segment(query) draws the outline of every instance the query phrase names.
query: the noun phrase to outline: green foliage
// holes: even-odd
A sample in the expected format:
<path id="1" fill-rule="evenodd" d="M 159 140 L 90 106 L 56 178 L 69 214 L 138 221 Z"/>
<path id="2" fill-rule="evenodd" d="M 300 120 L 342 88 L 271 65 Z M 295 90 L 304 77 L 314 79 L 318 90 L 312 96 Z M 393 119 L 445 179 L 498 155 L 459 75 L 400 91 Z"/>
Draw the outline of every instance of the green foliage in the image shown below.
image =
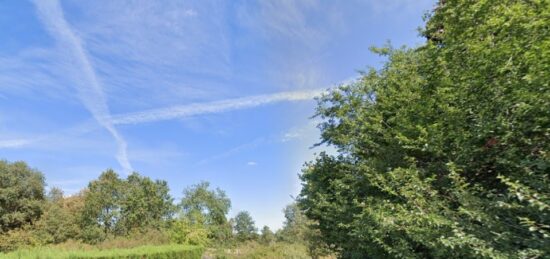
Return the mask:
<path id="1" fill-rule="evenodd" d="M 257 228 L 255 227 L 255 223 L 250 214 L 248 211 L 241 211 L 235 216 L 234 221 L 234 230 L 236 234 L 236 238 L 241 241 L 250 240 L 255 239 L 257 236 Z"/>
<path id="2" fill-rule="evenodd" d="M 280 240 L 288 242 L 301 242 L 305 241 L 305 236 L 308 229 L 308 225 L 310 222 L 305 216 L 299 208 L 295 202 L 286 206 L 283 210 L 285 220 L 283 224 L 283 228 L 281 230 L 278 234 Z"/>
<path id="3" fill-rule="evenodd" d="M 23 247 L 30 247 L 35 246 L 39 244 L 39 239 L 38 241 L 36 237 L 31 231 L 31 226 L 27 225 L 20 228 L 14 229 L 0 234 L 0 252 L 6 252 L 16 250 Z"/>
<path id="4" fill-rule="evenodd" d="M 321 154 L 305 166 L 301 177 L 305 184 L 300 197 L 300 205 L 308 217 L 319 223 L 314 228 L 321 232 L 323 241 L 343 257 L 430 258 L 452 257 L 469 258 L 522 258 L 545 257 L 550 255 L 550 112 L 550 38 L 549 31 L 550 3 L 546 1 L 442 1 L 429 19 L 424 35 L 429 39 L 426 45 L 412 50 L 387 48 L 374 50 L 390 58 L 384 68 L 378 71 L 371 70 L 355 83 L 343 86 L 320 98 L 317 114 L 323 121 L 320 126 L 323 142 L 337 147 L 338 155 Z"/>
<path id="5" fill-rule="evenodd" d="M 147 177 L 143 177 L 136 173 L 129 175 L 124 185 L 124 198 L 121 203 L 122 220 L 121 225 L 127 233 L 132 230 L 153 228 L 160 229 L 165 221 L 170 218 L 175 211 L 175 207 L 173 204 L 173 200 L 169 194 L 169 189 L 166 181 L 158 180 L 154 181 Z"/>
<path id="6" fill-rule="evenodd" d="M 63 197 L 63 192 L 59 189 L 53 187 L 48 195 L 48 198 L 45 204 L 44 212 L 38 221 L 37 220 L 33 227 L 33 232 L 41 244 L 61 243 L 71 238 L 77 237 L 79 232 L 78 219 L 77 220 L 78 214 L 74 214 L 69 208 L 65 206 L 65 200 Z"/>
<path id="7" fill-rule="evenodd" d="M 202 247 L 177 245 L 165 245 L 163 246 L 144 246 L 128 249 L 119 249 L 99 250 L 95 249 L 89 250 L 65 250 L 45 247 L 26 250 L 21 250 L 2 255 L 2 258 L 10 259 L 13 258 L 43 259 L 72 258 L 70 259 L 85 258 L 139 258 L 170 259 L 172 258 L 193 259 L 200 259 L 204 250 Z"/>
<path id="8" fill-rule="evenodd" d="M 176 243 L 181 244 L 196 245 L 204 247 L 208 245 L 210 241 L 208 236 L 209 232 L 207 228 L 202 221 L 190 220 L 187 218 L 182 218 L 173 222 L 170 228 L 170 232 L 171 240 Z"/>
<path id="9" fill-rule="evenodd" d="M 143 177 L 136 173 L 131 174 L 126 180 L 120 179 L 116 173 L 112 170 L 107 170 L 96 180 L 90 183 L 86 192 L 84 193 L 85 205 L 82 212 L 81 225 L 83 230 L 82 237 L 86 241 L 94 243 L 103 240 L 109 236 L 124 235 L 152 228 L 161 229 L 163 225 L 172 215 L 174 211 L 173 200 L 169 194 L 169 189 L 165 181 L 154 181 L 147 177 Z"/>
<path id="10" fill-rule="evenodd" d="M 263 245 L 271 244 L 276 241 L 276 239 L 275 235 L 268 226 L 264 226 L 261 231 L 261 234 L 259 240 Z"/>
<path id="11" fill-rule="evenodd" d="M 221 189 L 209 190 L 210 183 L 206 182 L 201 182 L 184 190 L 184 196 L 180 204 L 182 211 L 181 217 L 184 217 L 191 221 L 192 224 L 204 224 L 208 230 L 208 237 L 219 241 L 223 240 L 227 240 L 231 238 L 231 226 L 227 220 L 226 216 L 231 206 L 231 201 Z"/>
<path id="12" fill-rule="evenodd" d="M 42 205 L 45 199 L 44 190 L 44 178 L 41 172 L 29 168 L 26 163 L 22 162 L 9 163 L 0 159 L 0 236 L 7 232 L 16 229 L 33 222 L 42 215 Z"/>
<path id="13" fill-rule="evenodd" d="M 291 203 L 283 209 L 285 220 L 283 227 L 277 234 L 279 240 L 290 243 L 297 243 L 302 244 L 307 247 L 308 253 L 312 258 L 320 258 L 318 257 L 329 255 L 330 251 L 327 246 L 322 240 L 321 233 L 317 228 L 318 225 L 313 221 L 307 218 L 300 209 L 297 203 Z"/>
<path id="14" fill-rule="evenodd" d="M 123 230 L 120 225 L 122 214 L 122 201 L 124 196 L 123 189 L 123 180 L 112 170 L 107 170 L 100 175 L 98 179 L 89 183 L 87 192 L 85 194 L 85 205 L 82 216 L 82 226 L 86 234 L 86 241 L 95 242 L 102 240 L 109 235 L 123 234 Z"/>

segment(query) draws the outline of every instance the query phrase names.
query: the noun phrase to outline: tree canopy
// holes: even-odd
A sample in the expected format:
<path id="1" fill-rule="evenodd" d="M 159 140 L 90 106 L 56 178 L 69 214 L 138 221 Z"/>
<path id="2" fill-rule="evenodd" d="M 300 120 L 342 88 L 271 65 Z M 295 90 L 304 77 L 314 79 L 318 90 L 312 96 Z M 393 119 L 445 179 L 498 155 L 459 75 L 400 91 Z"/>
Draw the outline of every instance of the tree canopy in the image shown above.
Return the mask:
<path id="1" fill-rule="evenodd" d="M 26 163 L 20 162 L 10 163 L 0 159 L 0 235 L 7 231 L 19 228 L 36 220 L 40 217 L 43 211 L 42 205 L 45 201 L 44 178 L 41 172 L 30 168 Z"/>
<path id="2" fill-rule="evenodd" d="M 174 213 L 175 209 L 166 181 L 154 181 L 147 177 L 143 177 L 136 173 L 130 174 L 126 180 L 119 178 L 118 174 L 111 170 L 107 170 L 100 175 L 98 179 L 90 182 L 87 189 L 84 193 L 84 206 L 81 219 L 82 228 L 85 230 L 83 234 L 87 240 L 100 240 L 109 235 L 114 235 L 127 234 L 132 231 L 137 231 L 145 229 L 155 228 L 159 229 L 164 222 Z"/>
<path id="3" fill-rule="evenodd" d="M 415 49 L 373 48 L 375 52 L 387 57 L 388 61 L 382 69 L 368 71 L 356 82 L 342 86 L 319 99 L 317 114 L 323 142 L 338 148 L 335 155 L 323 153 L 304 167 L 301 177 L 304 182 L 299 204 L 310 219 L 315 220 L 325 242 L 344 257 L 428 258 L 432 257 L 491 258 L 542 257 L 550 254 L 550 184 L 548 171 L 550 167 L 550 73 L 550 37 L 548 28 L 550 11 L 549 1 L 508 1 L 441 1 L 435 11 L 429 15 L 424 34 L 429 42 Z"/>
<path id="4" fill-rule="evenodd" d="M 204 224 L 208 229 L 209 237 L 214 239 L 223 240 L 231 236 L 231 227 L 227 219 L 227 214 L 231 206 L 231 201 L 221 189 L 217 188 L 213 190 L 209 190 L 210 184 L 207 182 L 201 182 L 184 190 L 184 196 L 181 201 L 180 205 L 183 215 L 181 216 L 185 217 L 193 223 Z"/>
<path id="5" fill-rule="evenodd" d="M 248 211 L 241 211 L 235 216 L 234 221 L 234 228 L 236 235 L 236 237 L 240 240 L 250 240 L 256 237 L 257 233 L 257 228 L 255 227 L 255 223 L 250 214 Z"/>

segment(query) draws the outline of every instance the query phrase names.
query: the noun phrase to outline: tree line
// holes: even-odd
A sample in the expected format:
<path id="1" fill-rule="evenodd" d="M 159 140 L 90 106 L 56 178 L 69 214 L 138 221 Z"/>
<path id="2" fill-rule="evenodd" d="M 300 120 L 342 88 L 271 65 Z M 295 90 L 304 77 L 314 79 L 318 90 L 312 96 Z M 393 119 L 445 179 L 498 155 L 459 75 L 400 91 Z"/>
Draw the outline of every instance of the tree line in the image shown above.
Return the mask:
<path id="1" fill-rule="evenodd" d="M 211 188 L 209 182 L 202 182 L 191 186 L 183 190 L 183 198 L 177 202 L 172 198 L 166 181 L 154 180 L 136 173 L 132 173 L 124 179 L 112 170 L 106 170 L 96 179 L 90 182 L 87 187 L 76 194 L 67 196 L 58 188 L 51 188 L 46 194 L 45 179 L 42 173 L 29 167 L 25 162 L 14 162 L 0 161 L 0 252 L 5 252 L 25 247 L 49 245 L 72 241 L 81 242 L 85 244 L 97 244 L 117 238 L 131 239 L 144 239 L 144 245 L 154 242 L 196 245 L 204 247 L 236 244 L 240 242 L 255 241 L 266 245 L 276 242 L 301 242 L 305 244 L 304 233 L 308 230 L 306 218 L 294 203 L 289 205 L 284 209 L 285 217 L 284 227 L 275 233 L 266 225 L 259 232 L 250 213 L 246 211 L 238 212 L 234 218 L 227 218 L 232 203 L 223 190 L 216 188 Z M 318 253 L 316 249 L 311 249 L 313 253 Z"/>

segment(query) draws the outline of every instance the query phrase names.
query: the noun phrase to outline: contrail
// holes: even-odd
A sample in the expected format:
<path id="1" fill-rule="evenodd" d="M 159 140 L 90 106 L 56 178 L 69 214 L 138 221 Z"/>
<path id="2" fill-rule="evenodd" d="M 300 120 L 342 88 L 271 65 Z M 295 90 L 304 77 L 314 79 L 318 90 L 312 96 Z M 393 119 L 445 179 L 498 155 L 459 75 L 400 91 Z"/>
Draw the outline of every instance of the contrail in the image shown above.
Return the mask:
<path id="1" fill-rule="evenodd" d="M 107 121 L 113 124 L 135 124 L 174 119 L 181 117 L 186 117 L 204 114 L 218 113 L 241 109 L 251 108 L 272 103 L 291 101 L 301 101 L 310 100 L 328 90 L 309 90 L 305 91 L 280 92 L 272 94 L 260 95 L 209 102 L 189 104 L 130 113 L 114 115 L 110 117 L 101 118 L 102 121 Z M 38 142 L 61 138 L 68 135 L 81 135 L 97 129 L 97 125 L 91 122 L 87 122 L 74 127 L 69 128 L 62 131 L 28 139 L 10 139 L 0 140 L 0 148 L 18 148 L 28 146 Z"/>
<path id="2" fill-rule="evenodd" d="M 216 101 L 204 103 L 198 103 L 168 107 L 124 114 L 114 115 L 110 118 L 113 124 L 134 124 L 166 120 L 203 114 L 216 113 L 253 107 L 273 103 L 288 101 L 293 101 L 310 100 L 319 95 L 326 90 L 314 90 L 283 92 L 264 95 L 260 95 Z"/>
<path id="3" fill-rule="evenodd" d="M 62 8 L 57 0 L 35 0 L 34 3 L 45 26 L 53 37 L 55 37 L 62 46 L 71 53 L 70 61 L 80 69 L 82 80 L 75 82 L 79 98 L 98 123 L 108 130 L 114 138 L 118 147 L 117 159 L 119 163 L 127 173 L 133 170 L 127 156 L 127 144 L 123 138 L 116 129 L 110 119 L 110 113 L 104 93 L 87 53 L 81 40 L 72 30 L 64 17 Z"/>

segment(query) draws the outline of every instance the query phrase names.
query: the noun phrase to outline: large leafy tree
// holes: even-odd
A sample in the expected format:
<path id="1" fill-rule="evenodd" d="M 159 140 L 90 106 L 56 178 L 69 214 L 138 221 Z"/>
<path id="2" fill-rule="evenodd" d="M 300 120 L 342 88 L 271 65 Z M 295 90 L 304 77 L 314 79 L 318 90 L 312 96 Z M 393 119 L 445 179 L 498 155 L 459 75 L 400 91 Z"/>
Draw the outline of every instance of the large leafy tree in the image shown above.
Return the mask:
<path id="1" fill-rule="evenodd" d="M 307 216 L 319 223 L 316 227 L 323 235 L 323 240 L 344 257 L 438 258 L 451 256 L 465 258 L 546 257 L 550 252 L 550 85 L 550 34 L 549 29 L 550 5 L 549 1 L 442 1 L 429 17 L 424 35 L 429 39 L 426 44 L 416 49 L 379 48 L 373 50 L 389 58 L 383 69 L 369 71 L 357 82 L 340 87 L 320 99 L 317 114 L 323 121 L 320 126 L 323 142 L 337 147 L 337 155 L 322 154 L 305 166 L 301 178 L 305 182 L 299 201 Z"/>
<path id="2" fill-rule="evenodd" d="M 110 169 L 101 174 L 97 180 L 91 181 L 85 194 L 85 205 L 82 216 L 83 227 L 90 236 L 86 239 L 99 239 L 103 238 L 107 235 L 112 235 L 121 234 L 122 228 L 117 223 L 121 222 L 122 212 L 122 202 L 124 195 L 123 180 L 119 178 L 117 173 Z"/>
<path id="3" fill-rule="evenodd" d="M 112 170 L 108 170 L 100 175 L 98 179 L 93 181 L 88 185 L 88 189 L 84 193 L 85 205 L 82 212 L 82 223 L 84 230 L 84 239 L 89 241 L 100 240 L 106 236 L 111 235 L 119 235 L 128 234 L 134 231 L 140 231 L 152 228 L 160 229 L 164 224 L 172 215 L 174 211 L 173 200 L 169 194 L 169 189 L 165 181 L 154 181 L 147 177 L 141 176 L 137 173 L 130 174 L 127 179 L 120 179 L 118 175 Z"/>
<path id="4" fill-rule="evenodd" d="M 209 239 L 226 240 L 231 237 L 231 227 L 226 217 L 231 205 L 230 199 L 226 196 L 225 192 L 218 188 L 211 190 L 209 182 L 203 182 L 184 189 L 184 197 L 183 197 L 180 204 L 182 216 L 192 224 L 203 224 L 209 231 Z"/>
<path id="5" fill-rule="evenodd" d="M 234 230 L 236 234 L 237 239 L 241 241 L 249 240 L 253 239 L 257 237 L 257 229 L 255 225 L 255 223 L 250 214 L 248 211 L 241 211 L 235 216 L 234 221 Z"/>
<path id="6" fill-rule="evenodd" d="M 156 180 L 155 182 L 148 177 L 141 176 L 136 173 L 132 173 L 124 183 L 124 196 L 121 205 L 121 209 L 122 219 L 121 223 L 125 231 L 140 230 L 148 228 L 153 228 L 160 229 L 168 219 L 172 216 L 175 211 L 172 198 L 169 193 L 169 188 L 166 181 Z"/>
<path id="7" fill-rule="evenodd" d="M 23 162 L 10 163 L 0 159 L 0 235 L 4 232 L 22 227 L 22 226 L 32 223 L 39 218 L 43 211 L 43 204 L 45 200 L 44 187 L 45 186 L 43 174 L 36 170 L 29 168 L 27 164 Z"/>

